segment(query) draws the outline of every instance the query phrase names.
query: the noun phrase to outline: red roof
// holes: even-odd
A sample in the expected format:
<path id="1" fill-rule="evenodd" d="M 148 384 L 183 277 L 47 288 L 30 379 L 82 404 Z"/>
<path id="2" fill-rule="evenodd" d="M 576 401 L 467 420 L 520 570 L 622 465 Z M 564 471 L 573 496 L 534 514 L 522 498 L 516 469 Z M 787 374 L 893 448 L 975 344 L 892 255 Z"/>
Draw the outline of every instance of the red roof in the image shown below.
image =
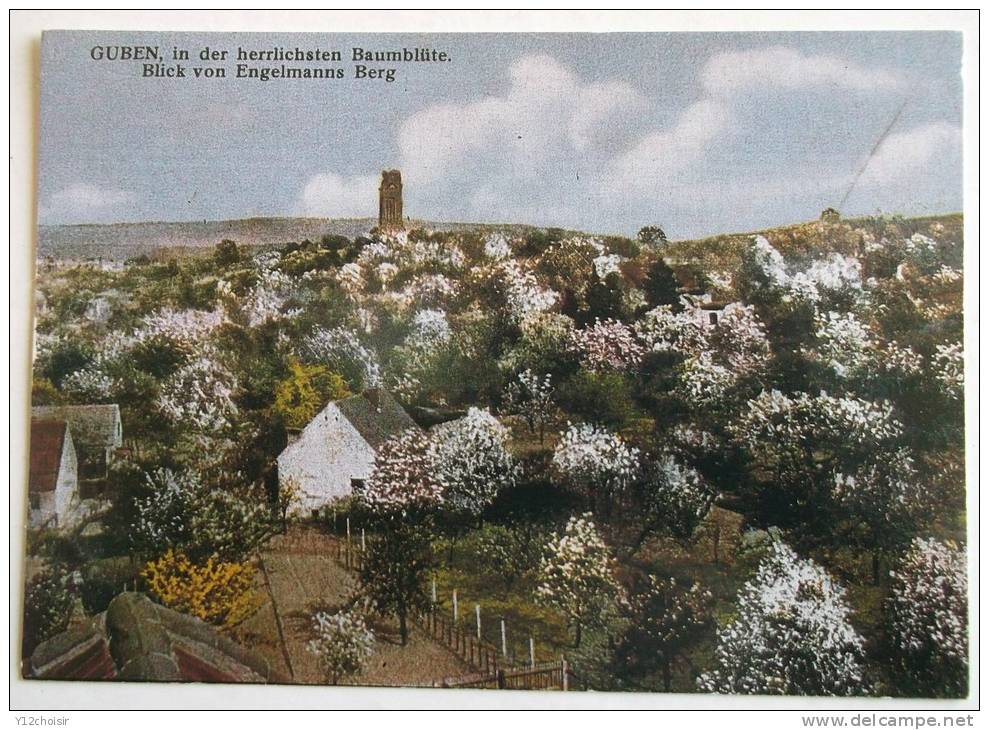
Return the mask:
<path id="1" fill-rule="evenodd" d="M 29 493 L 37 493 L 54 491 L 57 483 L 67 429 L 65 420 L 32 420 L 30 444 Z"/>

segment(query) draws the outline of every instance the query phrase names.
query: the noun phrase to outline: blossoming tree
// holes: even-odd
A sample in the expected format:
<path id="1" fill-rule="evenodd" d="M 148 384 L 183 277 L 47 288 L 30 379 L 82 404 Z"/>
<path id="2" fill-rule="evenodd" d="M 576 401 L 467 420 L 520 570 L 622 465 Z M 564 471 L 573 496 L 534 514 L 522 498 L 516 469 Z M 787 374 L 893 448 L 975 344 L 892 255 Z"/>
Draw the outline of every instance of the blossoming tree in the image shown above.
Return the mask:
<path id="1" fill-rule="evenodd" d="M 915 538 L 899 565 L 892 574 L 893 582 L 886 608 L 889 634 L 903 678 L 901 690 L 910 695 L 948 697 L 965 697 L 968 686 L 968 583 L 964 551 L 954 545 L 931 538 Z"/>
<path id="2" fill-rule="evenodd" d="M 639 450 L 626 444 L 619 436 L 593 424 L 571 424 L 563 434 L 554 451 L 552 462 L 553 467 L 564 480 L 594 503 L 597 509 L 608 515 L 616 501 L 638 476 L 641 467 Z"/>
<path id="3" fill-rule="evenodd" d="M 443 501 L 443 483 L 432 455 L 428 436 L 417 429 L 408 429 L 384 443 L 376 455 L 374 470 L 364 486 L 356 491 L 356 495 L 366 506 L 374 519 L 376 529 L 368 544 L 361 564 L 360 583 L 365 595 L 373 601 L 379 613 L 394 613 L 398 618 L 402 645 L 406 643 L 408 635 L 407 620 L 412 611 L 428 605 L 424 587 L 426 573 L 431 564 L 430 525 L 432 513 Z"/>
<path id="4" fill-rule="evenodd" d="M 774 543 L 769 554 L 760 565 L 755 577 L 741 588 L 736 603 L 736 618 L 718 632 L 716 668 L 698 678 L 698 686 L 705 691 L 743 694 L 858 695 L 868 688 L 864 667 L 864 641 L 851 625 L 844 590 L 815 562 L 799 557 L 784 543 Z"/>
<path id="5" fill-rule="evenodd" d="M 431 433 L 430 457 L 438 472 L 439 479 L 443 485 L 443 503 L 450 512 L 476 518 L 493 502 L 499 492 L 515 483 L 519 467 L 508 450 L 509 432 L 487 409 L 479 409 L 471 407 L 465 417 L 435 427 Z"/>
<path id="6" fill-rule="evenodd" d="M 535 593 L 539 602 L 557 609 L 566 616 L 569 624 L 574 630 L 574 646 L 579 648 L 583 628 L 593 623 L 605 604 L 623 600 L 623 591 L 615 576 L 615 564 L 607 546 L 596 529 L 589 512 L 580 517 L 571 517 L 562 534 L 555 534 L 546 546 L 545 555 L 539 566 L 539 582 Z"/>

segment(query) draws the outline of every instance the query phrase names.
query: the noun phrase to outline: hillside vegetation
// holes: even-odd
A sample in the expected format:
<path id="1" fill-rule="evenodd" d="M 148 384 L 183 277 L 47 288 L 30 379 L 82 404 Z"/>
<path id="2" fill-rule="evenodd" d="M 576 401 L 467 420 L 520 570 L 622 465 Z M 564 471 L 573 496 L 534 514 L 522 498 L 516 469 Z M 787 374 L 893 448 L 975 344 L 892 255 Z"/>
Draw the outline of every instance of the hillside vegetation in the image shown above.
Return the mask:
<path id="1" fill-rule="evenodd" d="M 445 602 L 454 588 L 488 615 L 510 616 L 516 641 L 533 636 L 541 656 L 569 656 L 581 686 L 591 688 L 832 695 L 964 696 L 968 678 L 965 534 L 962 218 L 955 215 L 909 220 L 888 217 L 811 223 L 693 241 L 669 242 L 654 228 L 633 239 L 524 227 L 421 227 L 395 236 L 355 226 L 346 236 L 315 227 L 305 236 L 216 229 L 224 239 L 192 256 L 134 255 L 121 267 L 49 262 L 39 265 L 34 403 L 120 403 L 130 456 L 113 471 L 104 539 L 89 552 L 38 540 L 34 552 L 112 590 L 120 575 L 101 576 L 96 562 L 131 555 L 150 562 L 180 553 L 193 563 L 241 564 L 281 525 L 293 493 L 279 486 L 276 461 L 292 429 L 308 422 L 329 400 L 372 387 L 386 387 L 425 424 L 445 423 L 422 434 L 408 432 L 381 447 L 373 477 L 333 513 L 369 529 L 369 552 L 359 585 L 378 609 L 399 615 L 430 604 L 427 587 L 435 577 Z M 364 627 L 357 597 L 320 625 Z"/>

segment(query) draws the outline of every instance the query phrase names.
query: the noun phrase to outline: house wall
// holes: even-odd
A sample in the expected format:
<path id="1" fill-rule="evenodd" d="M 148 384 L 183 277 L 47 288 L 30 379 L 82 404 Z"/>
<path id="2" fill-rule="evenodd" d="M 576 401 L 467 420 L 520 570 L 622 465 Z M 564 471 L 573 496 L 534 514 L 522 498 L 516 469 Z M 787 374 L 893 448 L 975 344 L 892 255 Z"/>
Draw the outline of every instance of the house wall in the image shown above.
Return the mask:
<path id="1" fill-rule="evenodd" d="M 335 404 L 331 403 L 307 425 L 297 440 L 286 448 L 278 457 L 279 485 L 283 486 L 290 478 L 300 487 L 301 497 L 291 512 L 306 517 L 338 498 L 349 496 L 352 492 L 351 479 L 368 479 L 373 468 L 374 451 L 341 413 Z"/>
<path id="2" fill-rule="evenodd" d="M 38 508 L 34 508 L 29 505 L 29 519 L 28 524 L 30 528 L 35 529 L 46 527 L 55 527 L 56 516 L 55 499 L 55 491 L 49 492 L 36 493 L 34 499 L 38 499 Z"/>
<path id="3" fill-rule="evenodd" d="M 74 509 L 78 504 L 79 500 L 77 456 L 70 433 L 67 431 L 64 439 L 62 457 L 54 495 L 54 507 L 57 520 L 57 527 L 62 528 L 72 526 Z"/>
<path id="4" fill-rule="evenodd" d="M 32 507 L 29 501 L 29 525 L 32 529 L 43 528 L 63 528 L 73 526 L 79 501 L 78 482 L 78 466 L 75 448 L 69 432 L 67 432 L 64 439 L 57 480 L 54 491 L 38 493 L 36 497 L 38 504 L 37 508 Z M 29 494 L 29 500 L 33 499 Z"/>

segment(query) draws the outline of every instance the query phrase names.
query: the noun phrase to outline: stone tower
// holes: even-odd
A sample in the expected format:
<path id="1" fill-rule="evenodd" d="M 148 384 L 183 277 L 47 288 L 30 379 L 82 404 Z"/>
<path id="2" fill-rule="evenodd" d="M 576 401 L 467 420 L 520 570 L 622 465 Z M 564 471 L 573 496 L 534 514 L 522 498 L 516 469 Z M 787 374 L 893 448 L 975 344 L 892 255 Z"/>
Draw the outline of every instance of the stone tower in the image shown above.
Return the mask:
<path id="1" fill-rule="evenodd" d="M 383 229 L 404 229 L 401 172 L 397 170 L 382 171 L 381 183 L 379 189 L 379 227 Z"/>

